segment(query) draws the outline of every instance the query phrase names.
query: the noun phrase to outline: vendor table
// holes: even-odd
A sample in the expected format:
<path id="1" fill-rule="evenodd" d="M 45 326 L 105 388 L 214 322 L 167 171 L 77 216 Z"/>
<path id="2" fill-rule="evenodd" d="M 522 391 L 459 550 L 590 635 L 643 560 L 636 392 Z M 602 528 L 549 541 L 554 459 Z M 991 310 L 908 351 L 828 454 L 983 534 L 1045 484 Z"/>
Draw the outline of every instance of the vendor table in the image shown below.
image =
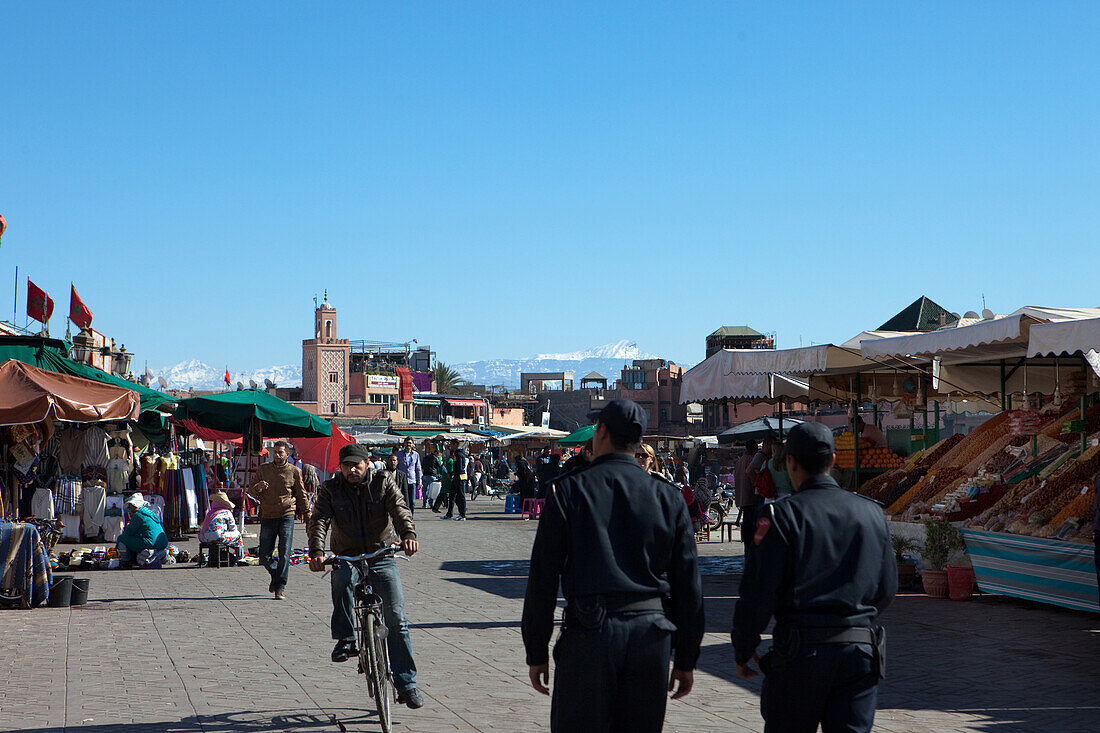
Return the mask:
<path id="1" fill-rule="evenodd" d="M 1094 548 L 1090 545 L 977 530 L 965 529 L 962 534 L 973 565 L 979 587 L 984 592 L 1012 596 L 1061 606 L 1077 610 L 1099 612 L 1097 581 L 1094 563 Z"/>

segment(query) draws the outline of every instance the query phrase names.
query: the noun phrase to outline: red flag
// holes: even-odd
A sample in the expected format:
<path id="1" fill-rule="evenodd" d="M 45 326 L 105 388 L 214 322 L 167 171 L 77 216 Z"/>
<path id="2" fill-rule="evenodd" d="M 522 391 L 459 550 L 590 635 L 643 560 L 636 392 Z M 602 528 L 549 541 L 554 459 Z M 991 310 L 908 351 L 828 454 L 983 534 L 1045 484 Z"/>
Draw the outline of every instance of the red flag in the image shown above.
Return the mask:
<path id="1" fill-rule="evenodd" d="M 0 215 L 0 238 L 6 229 L 6 221 L 3 215 Z"/>
<path id="2" fill-rule="evenodd" d="M 92 322 L 93 317 L 92 313 L 83 302 L 75 290 L 75 286 L 71 286 L 70 309 L 69 319 L 77 326 L 82 329 L 89 328 Z"/>
<path id="3" fill-rule="evenodd" d="M 231 379 L 230 374 L 228 370 L 228 368 L 227 367 L 225 372 L 224 379 L 224 380 L 227 386 L 231 384 Z"/>
<path id="4" fill-rule="evenodd" d="M 50 298 L 46 292 L 41 289 L 28 279 L 27 298 L 27 316 L 46 325 L 53 312 L 54 306 L 54 301 Z"/>

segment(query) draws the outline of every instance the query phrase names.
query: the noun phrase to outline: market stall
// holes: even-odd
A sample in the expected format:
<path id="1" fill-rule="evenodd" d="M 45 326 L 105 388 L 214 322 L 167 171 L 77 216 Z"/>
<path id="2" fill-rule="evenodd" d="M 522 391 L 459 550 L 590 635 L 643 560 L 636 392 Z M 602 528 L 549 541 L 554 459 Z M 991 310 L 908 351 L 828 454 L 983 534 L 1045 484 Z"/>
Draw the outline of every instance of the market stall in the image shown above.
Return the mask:
<path id="1" fill-rule="evenodd" d="M 128 489 L 133 457 L 128 440 L 128 423 L 138 417 L 139 401 L 137 393 L 94 381 L 47 371 L 13 359 L 0 364 L 0 423 L 3 427 L 2 471 L 4 480 L 3 515 L 7 520 L 34 514 L 38 519 L 60 523 L 62 532 L 77 538 L 122 530 L 121 493 Z M 0 555 L 7 559 L 0 573 L 0 595 L 29 609 L 46 601 L 52 574 L 47 550 L 35 525 L 26 522 L 0 521 Z M 117 497 L 119 510 L 117 521 L 108 508 Z"/>
<path id="2" fill-rule="evenodd" d="M 1028 309 L 1000 318 L 993 318 L 956 328 L 954 334 L 920 334 L 891 343 L 877 342 L 866 349 L 883 358 L 915 352 L 951 366 L 951 379 L 966 380 L 1014 407 L 997 413 L 967 435 L 954 435 L 912 456 L 902 466 L 869 482 L 860 491 L 884 504 L 888 516 L 902 523 L 944 519 L 964 528 L 963 537 L 981 589 L 1072 607 L 1096 609 L 1095 574 L 1082 573 L 1081 566 L 1092 558 L 1094 478 L 1100 469 L 1100 381 L 1089 357 L 1100 347 L 1100 319 L 1079 317 L 1093 309 Z M 1012 371 L 999 369 L 993 386 L 985 372 L 1003 357 L 1012 365 Z"/>
<path id="3" fill-rule="evenodd" d="M 247 389 L 185 399 L 180 401 L 176 408 L 175 419 L 179 421 L 190 421 L 196 426 L 242 437 L 245 443 L 246 469 L 238 487 L 228 487 L 227 492 L 232 498 L 241 499 L 237 503 L 240 510 L 239 526 L 244 527 L 244 507 L 243 494 L 255 468 L 254 457 L 258 458 L 264 437 L 293 438 L 326 438 L 332 436 L 333 425 L 264 391 L 253 389 Z"/>

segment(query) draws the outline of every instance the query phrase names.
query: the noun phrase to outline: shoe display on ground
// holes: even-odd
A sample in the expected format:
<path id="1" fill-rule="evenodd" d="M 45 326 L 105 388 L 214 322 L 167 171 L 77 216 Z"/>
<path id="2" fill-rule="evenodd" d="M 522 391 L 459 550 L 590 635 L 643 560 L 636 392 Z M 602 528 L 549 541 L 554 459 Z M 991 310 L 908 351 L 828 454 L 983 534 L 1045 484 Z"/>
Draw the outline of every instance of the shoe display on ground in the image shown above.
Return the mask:
<path id="1" fill-rule="evenodd" d="M 418 709 L 424 706 L 423 697 L 416 687 L 398 693 L 397 700 L 398 704 L 404 704 L 411 709 Z"/>

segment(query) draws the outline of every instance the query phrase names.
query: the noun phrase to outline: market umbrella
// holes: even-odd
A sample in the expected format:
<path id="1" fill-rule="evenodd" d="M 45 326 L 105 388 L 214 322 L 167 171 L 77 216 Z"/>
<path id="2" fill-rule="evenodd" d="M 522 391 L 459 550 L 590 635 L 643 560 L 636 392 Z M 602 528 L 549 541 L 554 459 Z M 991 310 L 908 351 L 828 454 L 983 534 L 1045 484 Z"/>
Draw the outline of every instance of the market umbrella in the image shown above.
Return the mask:
<path id="1" fill-rule="evenodd" d="M 292 438 L 331 437 L 333 427 L 327 422 L 264 391 L 249 389 L 183 399 L 178 404 L 176 415 L 178 420 L 190 420 L 201 427 L 234 434 Z"/>
<path id="2" fill-rule="evenodd" d="M 776 435 L 782 438 L 786 437 L 789 430 L 803 421 L 785 417 L 782 422 L 782 431 L 780 431 L 778 419 L 765 417 L 746 422 L 733 427 L 718 435 L 718 443 L 725 444 L 741 441 L 761 439 L 768 434 Z"/>
<path id="3" fill-rule="evenodd" d="M 124 389 L 94 381 L 44 370 L 16 360 L 9 360 L 0 365 L 0 425 L 36 423 L 48 419 L 85 423 L 113 420 L 136 420 L 139 412 L 139 397 L 135 391 Z"/>
<path id="4" fill-rule="evenodd" d="M 340 449 L 347 445 L 355 443 L 357 439 L 339 428 L 335 423 L 330 423 L 332 433 L 330 437 L 307 438 L 293 438 L 289 440 L 295 448 L 299 457 L 305 462 L 330 473 L 334 473 L 338 470 Z"/>
<path id="5" fill-rule="evenodd" d="M 594 423 L 593 425 L 582 427 L 557 441 L 560 446 L 573 446 L 582 445 L 593 438 L 596 426 Z"/>
<path id="6" fill-rule="evenodd" d="M 249 389 L 184 399 L 179 402 L 175 415 L 177 420 L 188 420 L 203 428 L 251 437 L 246 441 L 247 453 L 246 472 L 251 473 L 253 440 L 261 440 L 264 436 L 294 438 L 331 437 L 333 427 L 327 422 L 264 391 Z M 244 527 L 244 500 L 240 506 L 240 526 Z M 249 483 L 250 476 L 246 475 L 245 486 Z"/>

